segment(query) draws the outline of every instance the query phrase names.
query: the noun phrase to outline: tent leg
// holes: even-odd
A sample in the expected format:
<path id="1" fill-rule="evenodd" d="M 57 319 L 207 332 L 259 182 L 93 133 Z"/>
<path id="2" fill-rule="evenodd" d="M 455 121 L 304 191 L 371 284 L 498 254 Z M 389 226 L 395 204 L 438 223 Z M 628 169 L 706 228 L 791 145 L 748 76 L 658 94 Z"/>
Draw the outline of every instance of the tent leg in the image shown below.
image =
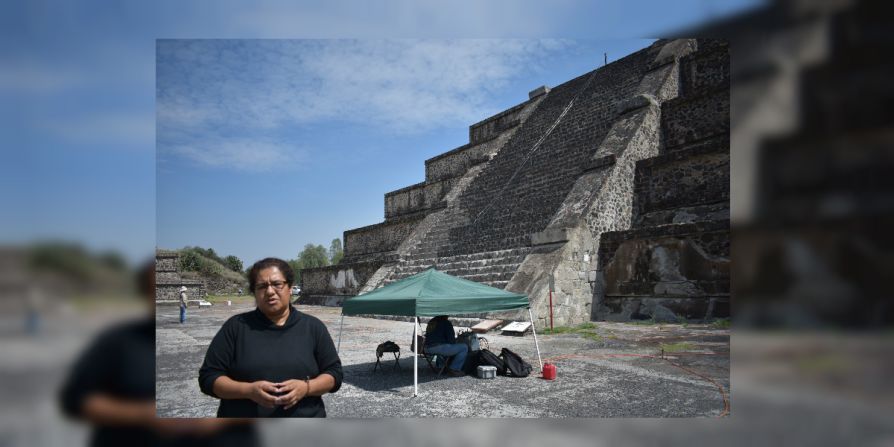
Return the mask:
<path id="1" fill-rule="evenodd" d="M 414 391 L 413 395 L 415 398 L 418 394 L 418 355 L 416 351 L 420 350 L 419 349 L 418 342 L 418 333 L 419 325 L 418 316 L 415 317 L 413 340 L 414 352 L 413 350 L 414 364 Z"/>
<path id="2" fill-rule="evenodd" d="M 532 333 L 534 337 L 535 345 L 537 351 L 538 359 L 540 364 L 541 372 L 543 369 L 543 364 L 539 348 L 539 344 L 537 339 L 536 332 L 531 309 L 528 307 L 529 315 L 531 323 Z"/>
<path id="3" fill-rule="evenodd" d="M 342 314 L 341 319 L 341 323 L 340 323 L 338 340 L 337 347 L 337 353 L 341 352 L 340 351 L 340 345 L 342 333 L 343 332 L 344 314 Z"/>

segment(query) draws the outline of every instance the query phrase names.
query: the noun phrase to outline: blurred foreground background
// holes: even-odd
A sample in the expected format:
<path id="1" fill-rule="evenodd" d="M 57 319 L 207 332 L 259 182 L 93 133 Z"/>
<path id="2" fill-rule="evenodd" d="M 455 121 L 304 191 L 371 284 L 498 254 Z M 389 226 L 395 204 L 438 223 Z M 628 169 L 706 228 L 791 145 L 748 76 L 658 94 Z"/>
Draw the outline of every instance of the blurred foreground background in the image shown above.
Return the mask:
<path id="1" fill-rule="evenodd" d="M 263 445 L 290 445 L 297 441 L 322 446 L 377 442 L 399 445 L 494 445 L 525 441 L 594 445 L 785 444 L 894 446 L 894 386 L 887 380 L 894 375 L 894 299 L 886 281 L 894 268 L 894 245 L 889 231 L 894 227 L 894 170 L 894 19 L 883 1 L 803 1 L 756 4 L 719 18 L 709 14 L 644 32 L 656 36 L 717 37 L 730 40 L 732 92 L 731 124 L 733 249 L 733 318 L 731 416 L 720 420 L 504 421 L 279 421 L 259 424 Z M 57 155 L 16 149 L 42 131 L 28 121 L 43 112 L 34 109 L 55 100 L 57 117 L 77 123 L 96 116 L 114 117 L 121 103 L 154 96 L 154 91 L 119 91 L 110 67 L 126 64 L 128 54 L 108 39 L 85 53 L 79 76 L 94 77 L 109 87 L 96 97 L 62 88 L 86 80 L 51 70 L 40 49 L 83 34 L 93 35 L 90 24 L 54 11 L 53 4 L 5 5 L 1 97 L 4 161 L 0 167 L 4 218 L 0 264 L 0 403 L 0 446 L 85 445 L 89 428 L 62 415 L 57 395 L 72 363 L 103 328 L 129 318 L 145 317 L 147 308 L 136 291 L 134 270 L 154 253 L 153 157 L 137 154 L 137 175 L 121 176 L 108 166 L 90 165 L 78 171 L 107 179 L 101 186 L 65 173 L 66 160 L 91 147 L 120 140 L 121 151 L 151 135 L 153 115 L 106 121 L 111 135 L 87 135 L 68 128 L 79 139 L 71 153 Z M 154 37 L 189 37 L 206 32 L 211 37 L 223 19 L 210 13 L 211 28 L 186 28 L 160 5 L 152 14 L 136 17 L 114 7 L 102 8 L 99 20 L 111 36 L 135 34 L 144 46 L 154 48 Z M 80 238 L 72 220 L 108 227 L 108 233 L 133 234 L 127 248 Z M 115 201 L 123 196 L 145 200 L 144 226 L 117 226 Z M 540 16 L 545 22 L 570 20 L 569 37 L 587 34 L 588 26 L 572 19 L 574 8 L 564 5 Z M 47 198 L 69 186 L 80 190 L 79 207 L 46 209 Z M 26 237 L 15 226 L 41 226 L 41 237 Z M 91 213 L 92 219 L 72 219 L 71 213 Z M 126 75 L 151 76 L 153 67 L 135 67 L 148 73 Z M 50 32 L 58 26 L 73 36 Z M 246 28 L 229 28 L 230 32 L 246 34 Z"/>

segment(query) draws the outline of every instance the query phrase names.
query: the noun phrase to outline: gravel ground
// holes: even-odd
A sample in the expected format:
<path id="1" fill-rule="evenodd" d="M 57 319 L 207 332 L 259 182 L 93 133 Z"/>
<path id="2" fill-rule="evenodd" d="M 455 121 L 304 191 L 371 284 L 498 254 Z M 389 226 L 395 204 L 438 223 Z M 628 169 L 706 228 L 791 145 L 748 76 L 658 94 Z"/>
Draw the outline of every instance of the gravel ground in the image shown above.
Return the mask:
<path id="1" fill-rule="evenodd" d="M 447 417 L 713 417 L 729 415 L 729 330 L 707 326 L 645 325 L 598 323 L 595 336 L 585 337 L 578 334 L 538 335 L 541 359 L 556 364 L 559 376 L 553 381 L 542 380 L 533 336 L 504 336 L 494 332 L 485 335 L 492 351 L 499 353 L 500 348 L 508 347 L 530 362 L 537 372 L 526 378 L 499 377 L 487 380 L 471 376 L 459 377 L 437 376 L 421 358 L 418 367 L 418 396 L 413 398 L 413 359 L 408 352 L 414 324 L 408 322 L 346 316 L 339 350 L 344 370 L 344 384 L 338 392 L 324 396 L 328 416 L 339 418 L 408 417 L 440 418 Z M 164 417 L 214 417 L 218 401 L 199 392 L 197 376 L 207 345 L 225 320 L 234 314 L 251 310 L 254 306 L 246 304 L 218 305 L 202 309 L 190 308 L 187 323 L 178 324 L 176 307 L 159 306 L 157 310 L 156 346 L 157 366 L 156 394 L 158 415 Z M 300 310 L 316 316 L 325 323 L 336 342 L 339 334 L 340 308 L 300 305 Z M 390 339 L 401 346 L 400 369 L 394 368 L 394 359 L 385 356 L 385 365 L 374 371 L 376 345 Z M 661 345 L 683 346 L 685 352 L 661 353 Z"/>

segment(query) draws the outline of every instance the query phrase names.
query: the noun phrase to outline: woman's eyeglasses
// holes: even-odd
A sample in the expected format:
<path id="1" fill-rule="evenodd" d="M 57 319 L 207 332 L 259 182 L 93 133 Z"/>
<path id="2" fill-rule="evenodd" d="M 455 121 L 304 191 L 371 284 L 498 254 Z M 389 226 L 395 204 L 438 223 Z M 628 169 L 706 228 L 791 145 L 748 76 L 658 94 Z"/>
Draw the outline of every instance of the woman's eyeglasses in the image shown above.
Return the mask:
<path id="1" fill-rule="evenodd" d="M 259 283 L 255 285 L 255 291 L 259 291 L 264 290 L 271 286 L 277 291 L 281 291 L 287 283 L 283 281 L 274 281 L 267 283 Z"/>

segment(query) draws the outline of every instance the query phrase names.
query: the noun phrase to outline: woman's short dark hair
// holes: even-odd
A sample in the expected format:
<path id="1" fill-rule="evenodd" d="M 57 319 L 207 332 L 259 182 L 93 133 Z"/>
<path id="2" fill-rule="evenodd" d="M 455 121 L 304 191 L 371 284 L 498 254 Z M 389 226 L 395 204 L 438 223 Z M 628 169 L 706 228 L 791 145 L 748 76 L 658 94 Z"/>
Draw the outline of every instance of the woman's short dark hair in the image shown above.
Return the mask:
<path id="1" fill-rule="evenodd" d="M 285 277 L 287 283 L 290 288 L 294 285 L 295 275 L 293 270 L 287 262 L 278 258 L 268 257 L 254 263 L 250 270 L 248 275 L 249 283 L 249 289 L 253 294 L 257 281 L 257 277 L 260 271 L 267 268 L 274 267 L 278 268 Z"/>

